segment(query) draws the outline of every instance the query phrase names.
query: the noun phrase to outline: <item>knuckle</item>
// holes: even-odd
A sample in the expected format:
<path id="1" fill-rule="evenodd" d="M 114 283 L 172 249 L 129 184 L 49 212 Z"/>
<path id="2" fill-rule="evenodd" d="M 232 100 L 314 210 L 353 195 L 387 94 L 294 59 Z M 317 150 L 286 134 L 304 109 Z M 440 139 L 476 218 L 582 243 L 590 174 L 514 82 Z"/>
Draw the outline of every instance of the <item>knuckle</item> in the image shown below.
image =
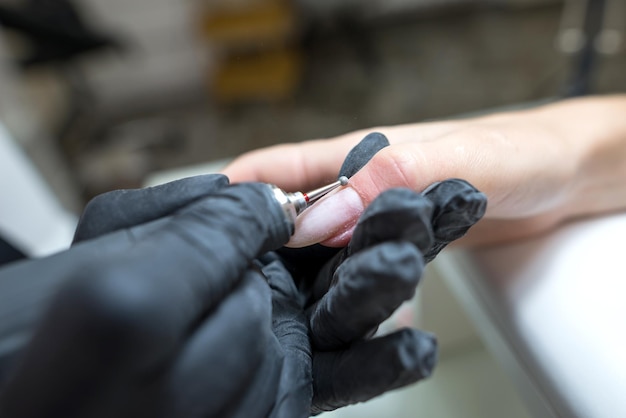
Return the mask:
<path id="1" fill-rule="evenodd" d="M 387 242 L 366 250 L 354 256 L 354 260 L 349 260 L 354 268 L 351 272 L 354 280 L 358 282 L 372 294 L 374 298 L 386 300 L 390 298 L 400 303 L 412 297 L 421 276 L 423 268 L 423 259 L 421 254 L 415 246 L 408 242 Z"/>
<path id="2" fill-rule="evenodd" d="M 387 266 L 392 269 L 392 275 L 398 284 L 403 284 L 404 286 L 412 289 L 417 285 L 421 275 L 424 264 L 422 254 L 412 243 L 404 241 L 405 242 L 393 242 L 386 244 L 387 255 L 386 262 Z"/>

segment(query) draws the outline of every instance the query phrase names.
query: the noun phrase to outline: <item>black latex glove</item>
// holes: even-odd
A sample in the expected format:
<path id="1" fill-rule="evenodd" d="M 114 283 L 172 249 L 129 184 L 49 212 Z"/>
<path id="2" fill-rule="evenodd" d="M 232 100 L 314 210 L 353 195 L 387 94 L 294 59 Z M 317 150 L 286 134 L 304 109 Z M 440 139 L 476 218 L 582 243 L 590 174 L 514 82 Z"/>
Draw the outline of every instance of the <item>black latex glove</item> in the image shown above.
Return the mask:
<path id="1" fill-rule="evenodd" d="M 193 186 L 187 195 L 183 183 L 161 189 L 109 194 L 87 208 L 75 240 L 92 239 L 56 257 L 17 265 L 0 271 L 0 296 L 8 295 L 11 303 L 0 305 L 12 321 L 0 321 L 0 341 L 12 342 L 0 348 L 0 355 L 9 360 L 30 337 L 28 330 L 40 323 L 40 330 L 19 360 L 12 382 L 3 393 L 3 407 L 19 416 L 185 416 L 298 417 L 362 400 L 413 381 L 430 372 L 433 338 L 405 330 L 387 337 L 360 343 L 360 336 L 368 335 L 401 301 L 411 296 L 421 270 L 419 255 L 398 261 L 394 249 L 378 250 L 378 242 L 398 240 L 404 245 L 412 239 L 388 233 L 377 237 L 390 212 L 395 217 L 402 196 L 365 212 L 375 220 L 364 221 L 360 238 L 323 268 L 319 268 L 336 250 L 314 248 L 282 256 L 303 290 L 298 291 L 282 263 L 272 262 L 263 268 L 272 289 L 272 329 L 269 325 L 269 295 L 258 274 L 236 262 L 253 257 L 249 243 L 261 253 L 275 244 L 263 241 L 268 223 L 280 230 L 286 225 L 274 225 L 262 202 L 244 192 L 216 194 L 203 199 Z M 237 280 L 231 293 L 206 277 L 211 265 L 223 266 L 232 283 L 235 272 L 246 278 Z M 64 287 L 41 322 L 41 303 L 58 284 Z M 336 341 L 337 329 L 324 325 L 324 315 L 338 319 L 349 332 Z M 363 296 L 373 304 L 355 305 L 355 309 L 337 310 L 333 301 L 353 301 Z M 423 224 L 422 202 L 417 210 L 409 213 L 404 225 Z M 395 360 L 391 367 L 382 363 L 357 369 L 354 363 L 381 358 Z M 433 219 L 458 219 L 446 204 Z M 215 255 L 245 254 L 236 260 L 218 256 L 200 261 L 206 250 Z M 383 256 L 374 264 L 366 255 L 369 247 Z M 172 218 L 160 218 L 198 198 Z M 216 190 L 226 185 L 224 179 L 213 178 Z M 381 297 L 381 283 L 394 282 Z M 312 353 L 307 333 L 312 334 L 316 349 Z M 220 222 L 242 216 L 244 222 Z M 154 219 L 158 220 L 129 229 L 125 228 Z M 361 322 L 358 315 L 364 310 L 368 311 Z M 241 204 L 246 210 L 231 212 Z M 27 277 L 16 285 L 15 277 Z M 167 197 L 180 192 L 183 198 Z M 330 340 L 326 347 L 319 341 Z"/>
<path id="2" fill-rule="evenodd" d="M 403 329 L 383 337 L 368 339 L 382 322 L 386 319 L 405 301 L 413 296 L 425 264 L 451 241 L 460 237 L 485 213 L 486 197 L 463 180 L 448 180 L 432 186 L 422 194 L 405 189 L 393 189 L 382 194 L 365 210 L 356 227 L 350 244 L 343 251 L 317 245 L 301 249 L 281 249 L 273 256 L 264 257 L 268 265 L 264 270 L 273 289 L 274 313 L 287 311 L 278 301 L 299 300 L 299 306 L 291 306 L 291 326 L 302 320 L 306 320 L 312 342 L 312 414 L 370 399 L 385 392 L 417 381 L 431 374 L 436 361 L 436 339 L 431 335 L 414 329 Z M 339 175 L 353 176 L 378 150 L 389 144 L 382 134 L 370 134 L 349 154 Z M 302 355 L 302 370 L 308 370 L 307 356 Z M 308 376 L 303 374 L 298 382 L 306 382 Z M 292 276 L 299 288 L 289 283 Z"/>
<path id="3" fill-rule="evenodd" d="M 76 236 L 81 243 L 64 252 L 44 259 L 15 263 L 0 271 L 0 336 L 3 364 L 3 387 L 0 397 L 0 417 L 268 417 L 276 408 L 283 361 L 279 340 L 272 334 L 270 293 L 261 272 L 249 267 L 254 258 L 285 243 L 290 235 L 282 211 L 265 185 L 251 184 L 228 186 L 224 176 L 203 176 L 160 188 L 129 192 L 115 192 L 99 198 L 87 208 Z"/>

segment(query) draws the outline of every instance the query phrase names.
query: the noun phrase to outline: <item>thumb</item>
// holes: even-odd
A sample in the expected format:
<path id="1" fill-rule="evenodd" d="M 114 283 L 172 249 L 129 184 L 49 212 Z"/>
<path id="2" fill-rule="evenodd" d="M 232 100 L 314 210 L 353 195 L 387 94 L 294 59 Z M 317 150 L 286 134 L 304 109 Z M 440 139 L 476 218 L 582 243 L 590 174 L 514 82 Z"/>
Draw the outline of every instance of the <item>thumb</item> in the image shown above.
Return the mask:
<path id="1" fill-rule="evenodd" d="M 296 222 L 295 233 L 287 245 L 291 247 L 301 247 L 320 242 L 329 246 L 345 246 L 350 240 L 354 228 L 360 216 L 368 205 L 385 190 L 396 188 L 406 188 L 416 191 L 422 191 L 431 183 L 450 177 L 449 173 L 444 164 L 438 164 L 443 158 L 431 158 L 428 144 L 402 143 L 384 148 L 374 155 L 368 163 L 350 179 L 348 185 L 329 195 L 299 216 Z"/>

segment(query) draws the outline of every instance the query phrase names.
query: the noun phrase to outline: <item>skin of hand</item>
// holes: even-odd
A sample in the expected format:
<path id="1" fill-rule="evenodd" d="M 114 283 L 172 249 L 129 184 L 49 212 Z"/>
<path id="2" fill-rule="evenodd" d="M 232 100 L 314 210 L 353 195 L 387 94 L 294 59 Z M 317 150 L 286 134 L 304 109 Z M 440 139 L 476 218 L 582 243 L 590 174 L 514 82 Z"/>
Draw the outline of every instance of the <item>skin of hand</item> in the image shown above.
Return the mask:
<path id="1" fill-rule="evenodd" d="M 331 194 L 301 215 L 294 235 L 288 245 L 298 247 L 318 242 L 332 246 L 344 246 L 349 241 L 356 221 L 365 208 L 383 191 L 395 187 L 406 187 L 420 192 L 433 183 L 450 178 L 464 178 L 488 196 L 487 215 L 460 241 L 466 245 L 489 244 L 532 236 L 544 232 L 569 219 L 620 210 L 626 207 L 626 95 L 617 95 L 567 100 L 531 109 L 494 114 L 473 118 L 376 128 L 355 132 L 332 139 L 280 145 L 247 153 L 236 159 L 223 171 L 233 182 L 258 181 L 273 183 L 287 190 L 306 190 L 334 181 L 345 156 L 368 132 L 377 131 L 386 135 L 391 144 L 377 153 L 367 165 L 353 176 L 347 186 Z"/>

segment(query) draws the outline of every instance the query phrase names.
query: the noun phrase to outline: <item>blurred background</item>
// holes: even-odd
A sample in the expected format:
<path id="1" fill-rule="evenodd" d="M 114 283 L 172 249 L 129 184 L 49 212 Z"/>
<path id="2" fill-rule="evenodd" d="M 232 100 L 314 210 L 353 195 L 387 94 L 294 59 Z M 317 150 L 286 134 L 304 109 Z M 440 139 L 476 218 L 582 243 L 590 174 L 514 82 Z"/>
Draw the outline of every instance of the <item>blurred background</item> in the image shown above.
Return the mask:
<path id="1" fill-rule="evenodd" d="M 36 162 L 68 208 L 78 211 L 87 197 L 114 188 L 140 186 L 151 172 L 231 157 L 250 149 L 282 142 L 333 136 L 358 128 L 425 120 L 554 97 L 570 91 L 580 72 L 590 72 L 593 92 L 625 91 L 626 54 L 622 54 L 623 0 L 605 0 L 605 11 L 595 18 L 602 30 L 592 28 L 589 36 L 595 36 L 594 59 L 587 59 L 583 46 L 586 0 L 348 0 L 0 0 L 0 119 Z"/>
<path id="2" fill-rule="evenodd" d="M 0 0 L 0 121 L 12 139 L 36 167 L 66 212 L 78 214 L 89 197 L 116 188 L 137 187 L 190 171 L 204 171 L 247 150 L 278 143 L 333 136 L 361 128 L 434 119 L 575 95 L 626 91 L 626 57 L 623 44 L 626 12 L 624 0 L 185 0 Z M 424 384 L 330 416 L 527 417 L 523 403 L 501 369 L 484 350 L 471 325 L 439 280 L 428 280 L 417 309 L 398 313 L 399 321 L 417 323 L 440 334 L 443 360 L 431 384 Z"/>

